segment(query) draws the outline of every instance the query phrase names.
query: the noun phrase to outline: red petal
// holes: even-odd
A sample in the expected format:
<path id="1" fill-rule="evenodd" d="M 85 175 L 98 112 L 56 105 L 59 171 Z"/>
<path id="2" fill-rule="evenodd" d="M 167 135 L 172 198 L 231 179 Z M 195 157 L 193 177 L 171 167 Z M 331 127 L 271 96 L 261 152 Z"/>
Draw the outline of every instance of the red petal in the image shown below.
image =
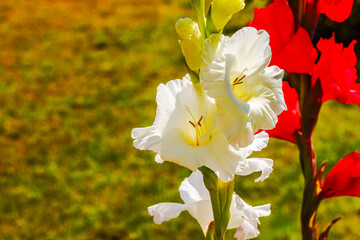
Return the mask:
<path id="1" fill-rule="evenodd" d="M 254 18 L 252 23 L 248 23 L 248 25 L 258 29 L 258 30 L 263 29 L 269 33 L 270 37 L 270 43 L 273 53 L 279 51 L 291 38 L 294 34 L 295 25 L 294 24 L 294 17 L 291 8 L 287 5 L 285 1 L 277 1 L 270 4 L 265 8 L 261 8 L 259 9 L 255 8 L 254 13 Z"/>
<path id="2" fill-rule="evenodd" d="M 355 40 L 352 41 L 348 47 L 343 49 L 343 45 L 335 43 L 334 35 L 329 39 L 320 39 L 317 45 L 317 47 L 321 53 L 320 59 L 315 66 L 313 78 L 313 82 L 318 78 L 320 78 L 323 92 L 323 102 L 333 99 L 345 104 L 358 104 L 360 107 L 360 84 L 356 83 L 357 77 L 357 72 L 355 67 L 357 62 L 357 59 L 354 50 Z"/>
<path id="3" fill-rule="evenodd" d="M 320 13 L 324 13 L 327 17 L 334 21 L 341 22 L 345 21 L 349 16 L 352 10 L 353 2 L 353 0 L 320 0 L 319 6 L 320 8 Z"/>
<path id="4" fill-rule="evenodd" d="M 313 46 L 309 34 L 303 28 L 299 28 L 295 34 L 295 28 L 293 12 L 286 2 L 281 0 L 277 0 L 266 7 L 268 8 L 255 9 L 254 14 L 254 19 L 252 23 L 248 23 L 248 25 L 257 28 L 258 30 L 263 29 L 269 33 L 270 37 L 270 44 L 272 51 L 272 59 L 270 65 L 276 65 L 288 72 L 303 73 L 307 73 L 311 74 L 313 69 L 313 65 L 317 56 L 317 51 Z"/>
<path id="5" fill-rule="evenodd" d="M 313 66 L 317 57 L 317 52 L 312 43 L 309 35 L 306 30 L 300 27 L 296 33 L 286 45 L 284 45 L 282 49 L 276 54 L 274 54 L 274 57 L 271 63 L 280 67 L 284 69 L 288 72 L 301 73 L 307 73 L 311 75 L 313 70 Z"/>
<path id="6" fill-rule="evenodd" d="M 288 82 L 283 81 L 283 89 L 285 100 L 288 110 L 284 111 L 280 114 L 278 118 L 278 122 L 275 128 L 271 130 L 267 131 L 270 137 L 272 137 L 289 141 L 295 143 L 296 139 L 296 134 L 301 128 L 297 102 L 298 96 L 296 90 L 289 86 Z"/>
<path id="7" fill-rule="evenodd" d="M 355 196 L 360 197 L 360 152 L 353 152 L 346 156 L 337 163 L 330 171 L 325 178 L 323 185 L 322 194 L 322 199 L 340 196 Z"/>

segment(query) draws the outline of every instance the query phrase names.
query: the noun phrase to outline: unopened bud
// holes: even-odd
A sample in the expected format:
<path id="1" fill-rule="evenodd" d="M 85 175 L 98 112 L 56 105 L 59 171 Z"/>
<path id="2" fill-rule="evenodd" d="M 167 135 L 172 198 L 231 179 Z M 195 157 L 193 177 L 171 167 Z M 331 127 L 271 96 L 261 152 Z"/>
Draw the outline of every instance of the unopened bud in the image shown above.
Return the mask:
<path id="1" fill-rule="evenodd" d="M 177 32 L 180 38 L 180 45 L 185 58 L 187 64 L 191 70 L 196 71 L 199 69 L 202 61 L 201 58 L 201 39 L 200 41 L 201 33 L 197 23 L 188 18 L 182 18 L 178 20 L 175 26 Z"/>
<path id="2" fill-rule="evenodd" d="M 184 39 L 188 40 L 195 39 L 193 38 L 199 39 L 201 34 L 197 23 L 196 23 L 192 20 L 189 18 L 180 18 L 175 25 L 176 31 L 182 40 Z"/>
<path id="3" fill-rule="evenodd" d="M 234 14 L 241 10 L 245 7 L 245 1 L 243 0 L 213 0 L 212 4 L 212 8 L 211 17 L 215 26 L 218 30 L 222 29 L 231 18 L 233 14 Z"/>

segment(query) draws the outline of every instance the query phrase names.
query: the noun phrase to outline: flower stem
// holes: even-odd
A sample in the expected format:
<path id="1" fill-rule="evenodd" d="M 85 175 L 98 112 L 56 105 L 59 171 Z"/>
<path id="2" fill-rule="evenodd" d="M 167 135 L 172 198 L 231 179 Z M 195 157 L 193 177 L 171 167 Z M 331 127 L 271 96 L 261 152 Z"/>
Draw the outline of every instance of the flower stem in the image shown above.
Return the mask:
<path id="1" fill-rule="evenodd" d="M 314 196 L 316 196 L 316 184 L 313 184 L 313 181 L 316 181 L 314 172 L 315 170 L 313 163 L 315 163 L 315 155 L 312 144 L 312 139 L 303 135 L 297 135 L 297 142 L 300 154 L 300 160 L 305 180 L 305 186 L 303 194 L 303 198 L 301 212 L 302 238 L 304 240 L 316 240 L 318 234 L 315 218 L 318 206 L 315 201 Z"/>
<path id="2" fill-rule="evenodd" d="M 210 194 L 212 208 L 213 212 L 215 229 L 215 235 L 214 240 L 225 240 L 225 233 L 227 229 L 228 223 L 230 219 L 230 208 L 234 187 L 234 180 L 229 182 L 222 182 L 213 171 L 208 168 L 203 166 L 199 169 L 203 174 L 204 183 Z"/>
<path id="3" fill-rule="evenodd" d="M 296 141 L 300 154 L 300 161 L 304 178 L 305 187 L 304 188 L 301 212 L 302 236 L 303 240 L 318 240 L 318 231 L 316 223 L 316 216 L 318 207 L 320 203 L 319 190 L 319 186 L 322 176 L 322 172 L 316 170 L 316 157 L 312 141 L 312 134 L 316 124 L 321 106 L 322 105 L 321 100 L 322 95 L 321 86 L 319 81 L 312 85 L 310 76 L 301 73 L 300 80 L 300 86 L 299 93 L 300 99 L 299 106 L 300 104 L 301 126 L 301 131 L 297 136 Z"/>
<path id="4" fill-rule="evenodd" d="M 205 40 L 208 36 L 207 37 L 205 18 L 205 0 L 191 0 L 192 6 L 196 13 L 199 26 L 201 34 L 201 42 Z"/>

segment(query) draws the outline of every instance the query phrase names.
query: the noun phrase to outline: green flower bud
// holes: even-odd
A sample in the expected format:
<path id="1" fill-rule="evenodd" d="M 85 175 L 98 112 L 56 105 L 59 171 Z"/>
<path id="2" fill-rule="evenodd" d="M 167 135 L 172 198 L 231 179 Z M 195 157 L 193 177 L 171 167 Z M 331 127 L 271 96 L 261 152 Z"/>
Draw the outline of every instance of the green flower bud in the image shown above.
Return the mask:
<path id="1" fill-rule="evenodd" d="M 222 29 L 231 18 L 233 14 L 234 14 L 241 10 L 245 7 L 245 1 L 243 0 L 213 0 L 212 5 L 212 11 L 211 16 L 214 24 L 218 30 Z"/>
<path id="2" fill-rule="evenodd" d="M 176 31 L 182 40 L 184 39 L 188 40 L 195 39 L 193 38 L 199 39 L 201 34 L 197 23 L 196 23 L 192 20 L 189 18 L 180 18 L 175 25 Z"/>
<path id="3" fill-rule="evenodd" d="M 200 41 L 201 33 L 197 23 L 188 18 L 182 18 L 178 20 L 175 26 L 177 32 L 180 38 L 179 42 L 187 64 L 191 70 L 196 71 L 199 69 L 202 62 L 201 57 L 201 39 Z"/>

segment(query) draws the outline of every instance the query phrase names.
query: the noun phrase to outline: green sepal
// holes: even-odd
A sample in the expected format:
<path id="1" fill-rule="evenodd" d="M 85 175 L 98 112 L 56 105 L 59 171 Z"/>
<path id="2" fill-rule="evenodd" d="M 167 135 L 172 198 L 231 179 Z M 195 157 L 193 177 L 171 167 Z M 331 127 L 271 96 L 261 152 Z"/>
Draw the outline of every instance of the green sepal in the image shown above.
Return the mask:
<path id="1" fill-rule="evenodd" d="M 230 205 L 231 205 L 234 188 L 235 182 L 234 180 L 229 182 L 223 182 L 219 179 L 218 186 L 219 192 L 220 204 L 222 212 L 222 231 L 224 234 L 226 230 L 231 216 L 230 209 Z"/>
<path id="2" fill-rule="evenodd" d="M 218 189 L 218 178 L 216 174 L 210 169 L 207 167 L 203 166 L 198 169 L 202 172 L 203 176 L 204 183 L 206 187 L 209 191 L 217 191 Z"/>
<path id="3" fill-rule="evenodd" d="M 185 65 L 188 72 L 191 80 L 193 84 L 196 84 L 200 82 L 199 75 L 199 74 L 195 72 L 190 69 L 186 62 L 185 61 Z"/>

